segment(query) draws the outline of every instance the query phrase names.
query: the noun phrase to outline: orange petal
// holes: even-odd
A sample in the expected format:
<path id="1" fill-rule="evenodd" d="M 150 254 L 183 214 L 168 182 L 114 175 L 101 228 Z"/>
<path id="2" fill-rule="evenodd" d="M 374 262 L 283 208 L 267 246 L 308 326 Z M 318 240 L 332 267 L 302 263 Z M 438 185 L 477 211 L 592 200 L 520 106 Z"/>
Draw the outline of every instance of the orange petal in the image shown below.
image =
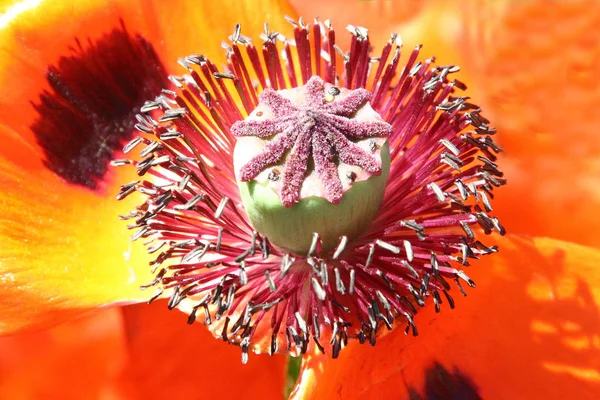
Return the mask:
<path id="1" fill-rule="evenodd" d="M 341 28 L 344 28 L 347 24 L 359 25 L 369 28 L 378 29 L 382 28 L 386 25 L 392 25 L 410 19 L 427 7 L 432 0 L 419 1 L 415 0 L 402 1 L 401 7 L 396 1 L 384 0 L 364 0 L 355 2 L 350 6 L 346 3 L 342 1 L 330 1 L 325 3 L 314 0 L 293 0 L 290 2 L 298 14 L 304 17 L 305 21 L 310 22 L 312 18 L 317 16 L 323 19 L 330 19 L 337 24 L 342 24 Z"/>
<path id="2" fill-rule="evenodd" d="M 36 114 L 30 103 L 38 100 L 38 95 L 46 86 L 44 74 L 49 63 L 55 63 L 61 54 L 67 54 L 67 46 L 75 44 L 75 35 L 85 32 L 92 37 L 113 28 L 109 20 L 119 22 L 113 6 L 91 14 L 93 2 L 72 4 L 61 3 L 52 8 L 47 1 L 36 6 L 18 13 L 11 11 L 4 15 L 13 15 L 12 19 L 0 19 L 2 34 L 0 38 L 0 120 L 0 137 L 2 141 L 0 163 L 0 241 L 0 309 L 2 313 L 0 333 L 5 334 L 27 328 L 38 328 L 73 316 L 87 309 L 116 301 L 138 301 L 149 296 L 139 292 L 139 284 L 151 280 L 147 267 L 148 257 L 139 249 L 132 251 L 124 224 L 116 218 L 132 208 L 134 204 L 118 204 L 114 199 L 117 189 L 109 187 L 95 193 L 69 185 L 49 172 L 41 161 L 43 156 L 29 128 Z M 93 23 L 78 25 L 79 13 L 99 16 Z M 106 181 L 125 182 L 132 178 L 114 173 Z M 8 7 L 20 6 L 36 2 L 14 2 Z"/>
<path id="3" fill-rule="evenodd" d="M 0 251 L 0 334 L 6 334 L 27 327 L 39 327 L 86 309 L 117 301 L 139 301 L 148 298 L 150 294 L 140 292 L 139 285 L 153 280 L 148 265 L 149 257 L 141 246 L 133 246 L 129 239 L 131 233 L 125 229 L 125 223 L 117 218 L 119 214 L 125 214 L 135 206 L 131 201 L 117 202 L 114 198 L 114 193 L 96 194 L 82 188 L 67 185 L 47 171 L 34 174 L 0 160 L 0 236 L 2 243 Z M 122 176 L 117 181 L 129 179 Z"/>
<path id="4" fill-rule="evenodd" d="M 119 18 L 137 31 L 144 31 L 153 42 L 158 42 L 158 37 L 152 34 L 152 21 L 145 19 L 139 2 L 113 1 L 87 1 L 83 2 L 67 1 L 56 2 L 45 0 L 36 1 L 10 1 L 6 10 L 23 10 L 19 12 L 7 12 L 14 17 L 2 21 L 0 27 L 0 120 L 34 146 L 35 141 L 29 128 L 37 115 L 31 104 L 32 100 L 37 102 L 39 93 L 48 87 L 45 76 L 48 65 L 57 63 L 59 56 L 73 54 L 69 48 L 74 46 L 76 36 L 84 42 L 89 38 L 93 40 L 119 26 Z M 1 154 L 7 148 L 2 147 Z"/>
<path id="5" fill-rule="evenodd" d="M 89 39 L 94 40 L 120 26 L 121 19 L 130 32 L 142 34 L 154 47 L 169 70 L 177 74 L 185 72 L 177 63 L 177 58 L 193 53 L 202 53 L 218 61 L 225 59 L 221 43 L 231 34 L 236 23 L 243 23 L 243 33 L 257 34 L 263 31 L 263 23 L 267 20 L 275 31 L 287 23 L 283 19 L 284 14 L 294 15 L 293 10 L 284 2 L 276 0 L 262 0 L 246 3 L 230 0 L 225 0 L 218 3 L 190 1 L 171 2 L 134 0 L 76 1 L 21 0 L 9 2 L 5 9 L 23 9 L 20 13 L 11 12 L 12 19 L 0 19 L 0 120 L 31 143 L 36 143 L 29 128 L 37 115 L 29 102 L 37 99 L 41 90 L 48 88 L 44 75 L 49 64 L 55 65 L 61 56 L 70 54 L 77 37 L 84 43 Z M 27 9 L 24 5 L 34 5 Z M 6 149 L 2 146 L 0 153 Z"/>
<path id="6" fill-rule="evenodd" d="M 30 103 L 38 100 L 39 93 L 48 87 L 44 75 L 48 64 L 55 64 L 62 55 L 70 54 L 76 38 L 93 40 L 119 26 L 121 18 L 131 33 L 142 33 L 175 65 L 175 56 L 204 50 L 213 55 L 223 53 L 218 35 L 226 37 L 238 20 L 247 21 L 248 28 L 256 32 L 262 29 L 263 17 L 258 10 L 270 10 L 279 25 L 284 23 L 280 14 L 290 11 L 282 2 L 264 0 L 252 6 L 243 6 L 231 1 L 220 2 L 218 6 L 183 1 L 176 5 L 170 4 L 114 0 L 109 2 L 12 2 L 7 9 L 25 4 L 36 4 L 18 13 L 8 12 L 12 19 L 0 19 L 0 133 L 3 145 L 0 149 L 0 241 L 0 311 L 3 317 L 0 323 L 0 334 L 45 325 L 75 314 L 89 308 L 117 301 L 138 301 L 152 295 L 138 291 L 139 285 L 152 280 L 147 267 L 149 258 L 140 246 L 132 247 L 124 223 L 118 221 L 117 216 L 131 210 L 136 202 L 115 202 L 113 186 L 133 180 L 125 175 L 107 177 L 104 192 L 94 193 L 66 184 L 47 171 L 41 161 L 42 153 L 29 128 L 37 115 Z"/>
<path id="7" fill-rule="evenodd" d="M 600 263 L 600 251 L 575 244 L 542 238 L 511 237 L 499 240 L 500 252 L 477 261 L 469 275 L 477 282 L 477 288 L 470 290 L 467 298 L 457 298 L 455 310 L 444 309 L 437 315 L 431 307 L 421 310 L 415 319 L 420 332 L 417 338 L 405 336 L 401 328 L 379 339 L 376 346 L 352 344 L 342 351 L 339 360 L 332 360 L 324 356 L 313 356 L 306 359 L 296 391 L 296 398 L 311 399 L 332 398 L 355 399 L 403 398 L 403 394 L 435 394 L 439 398 L 470 398 L 474 393 L 485 399 L 543 398 L 548 399 L 573 398 L 599 398 L 600 392 L 600 277 L 595 270 Z"/>
<path id="8" fill-rule="evenodd" d="M 197 324 L 190 326 L 186 324 L 187 316 L 177 311 L 168 312 L 165 302 L 150 305 L 141 305 L 97 311 L 81 318 L 41 332 L 22 334 L 0 339 L 0 398 L 29 399 L 49 398 L 72 399 L 99 399 L 198 398 L 232 399 L 239 398 L 282 399 L 287 362 L 284 356 L 251 356 L 248 365 L 241 365 L 239 347 L 227 345 L 213 338 L 206 328 Z"/>
<path id="9" fill-rule="evenodd" d="M 188 0 L 180 1 L 176 3 L 156 0 L 143 4 L 151 12 L 164 46 L 161 51 L 165 56 L 165 62 L 177 74 L 188 72 L 176 65 L 176 59 L 187 55 L 199 53 L 211 58 L 219 67 L 225 63 L 225 51 L 221 45 L 233 32 L 236 23 L 241 23 L 241 33 L 252 38 L 257 38 L 260 33 L 264 32 L 264 24 L 268 23 L 270 31 L 276 31 L 289 30 L 290 25 L 284 19 L 284 14 L 295 18 L 295 12 L 287 1 L 275 0 L 255 0 L 247 2 L 235 0 L 222 0 L 217 3 Z"/>
<path id="10" fill-rule="evenodd" d="M 478 89 L 484 101 L 484 109 L 498 127 L 498 139 L 505 149 L 505 160 L 500 160 L 509 180 L 508 190 L 499 191 L 495 205 L 505 226 L 512 232 L 549 236 L 595 246 L 600 244 L 598 209 L 600 204 L 600 141 L 597 134 L 600 118 L 597 108 L 600 101 L 597 79 L 600 73 L 600 3 L 595 0 L 583 0 L 574 2 L 556 1 L 497 2 L 471 1 L 472 8 L 463 13 L 471 27 L 469 34 L 460 41 L 468 65 L 479 73 Z"/>
<path id="11" fill-rule="evenodd" d="M 290 0 L 299 15 L 303 16 L 306 22 L 310 23 L 314 17 L 319 17 L 323 20 L 330 19 L 339 35 L 336 40 L 341 46 L 349 44 L 349 37 L 345 29 L 347 25 L 362 26 L 367 28 L 371 37 L 371 41 L 378 49 L 389 39 L 391 32 L 403 33 L 395 29 L 397 25 L 403 23 L 408 23 L 426 9 L 433 0 L 414 0 L 402 1 L 401 6 L 397 1 L 381 0 L 354 1 L 351 6 L 345 1 L 331 1 L 325 2 L 317 0 Z"/>
<path id="12" fill-rule="evenodd" d="M 508 230 L 517 233 L 550 236 L 596 247 L 600 242 L 596 209 L 600 206 L 600 142 L 595 134 L 600 118 L 595 109 L 600 99 L 595 78 L 600 72 L 600 42 L 596 39 L 600 33 L 600 3 L 594 0 L 566 2 L 529 1 L 525 2 L 473 0 L 461 3 L 432 0 L 422 5 L 399 6 L 393 1 L 359 1 L 354 7 L 341 7 L 334 2 L 327 6 L 298 1 L 293 4 L 304 17 L 316 14 L 326 17 L 329 13 L 338 28 L 348 23 L 361 24 L 369 28 L 375 47 L 386 40 L 389 31 L 398 32 L 408 46 L 424 42 L 424 54 L 433 54 L 441 64 L 459 64 L 463 68 L 460 79 L 468 82 L 469 92 L 483 107 L 484 113 L 499 130 L 496 139 L 507 150 L 500 164 L 510 184 L 498 193 L 494 203 L 497 213 Z M 333 11 L 323 13 L 323 7 L 333 7 Z"/>
<path id="13" fill-rule="evenodd" d="M 198 323 L 191 325 L 186 324 L 187 316 L 177 311 L 168 311 L 166 302 L 157 302 L 149 306 L 140 304 L 123 308 L 128 344 L 129 359 L 122 377 L 123 390 L 129 399 L 166 398 L 246 399 L 281 399 L 283 395 L 287 362 L 284 356 L 251 355 L 247 365 L 241 364 L 241 351 L 239 347 L 226 344 L 214 338 L 205 327 Z"/>
<path id="14" fill-rule="evenodd" d="M 125 342 L 122 332 L 122 319 L 120 313 L 116 308 L 98 312 L 45 331 L 4 338 L 0 338 L 0 398 L 25 400 L 46 398 L 70 400 L 80 399 L 119 398 L 115 382 L 125 362 Z"/>
<path id="15" fill-rule="evenodd" d="M 390 37 L 391 32 L 397 33 L 404 43 L 403 54 L 409 54 L 413 47 L 419 44 L 424 44 L 422 54 L 428 56 L 435 56 L 440 65 L 456 64 L 462 66 L 462 54 L 457 51 L 456 39 L 462 32 L 462 10 L 457 3 L 440 0 L 362 0 L 353 2 L 350 7 L 345 1 L 291 0 L 297 12 L 310 22 L 313 16 L 319 16 L 323 19 L 330 18 L 337 33 L 336 40 L 343 50 L 347 51 L 350 37 L 345 29 L 348 24 L 362 26 L 368 29 L 371 42 L 376 53 Z M 464 72 L 459 76 L 464 77 Z"/>

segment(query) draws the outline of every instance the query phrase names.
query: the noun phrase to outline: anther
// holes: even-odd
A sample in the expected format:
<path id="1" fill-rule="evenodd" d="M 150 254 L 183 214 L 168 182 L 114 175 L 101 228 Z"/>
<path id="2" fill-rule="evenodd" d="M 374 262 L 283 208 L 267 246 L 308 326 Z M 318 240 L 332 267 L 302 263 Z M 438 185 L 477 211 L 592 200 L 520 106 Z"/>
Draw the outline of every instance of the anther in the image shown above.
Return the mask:
<path id="1" fill-rule="evenodd" d="M 220 79 L 229 79 L 233 80 L 235 79 L 235 75 L 231 74 L 233 73 L 221 72 L 214 72 L 213 75 L 215 78 Z"/>
<path id="2" fill-rule="evenodd" d="M 456 270 L 456 275 L 465 281 L 471 287 L 475 287 L 476 285 L 474 281 L 468 277 L 464 271 L 460 270 Z"/>
<path id="3" fill-rule="evenodd" d="M 167 243 L 163 242 L 161 242 L 147 248 L 147 250 L 148 254 L 152 254 L 154 253 L 163 247 Z"/>
<path id="4" fill-rule="evenodd" d="M 183 136 L 180 132 L 174 131 L 168 131 L 165 133 L 163 133 L 159 135 L 159 139 L 165 141 L 179 138 Z"/>
<path id="5" fill-rule="evenodd" d="M 183 179 L 180 182 L 178 186 L 178 190 L 181 192 L 183 192 L 186 188 L 191 179 L 191 175 L 185 175 Z"/>
<path id="6" fill-rule="evenodd" d="M 217 242 L 215 248 L 216 252 L 220 251 L 222 239 L 224 229 L 221 226 L 218 230 L 217 238 Z"/>
<path id="7" fill-rule="evenodd" d="M 445 194 L 442 190 L 436 183 L 433 182 L 428 185 L 428 186 L 433 192 L 436 196 L 439 202 L 444 202 L 445 200 Z"/>
<path id="8" fill-rule="evenodd" d="M 492 206 L 488 197 L 484 191 L 480 191 L 478 192 L 485 209 L 487 212 L 491 212 L 493 210 L 492 207 Z"/>
<path id="9" fill-rule="evenodd" d="M 153 295 L 151 297 L 148 301 L 148 304 L 150 304 L 158 298 L 163 294 L 164 290 L 163 288 L 157 288 Z"/>
<path id="10" fill-rule="evenodd" d="M 416 279 L 419 279 L 419 275 L 415 269 L 410 265 L 408 261 L 404 260 L 401 260 L 401 264 L 407 268 Z"/>
<path id="11" fill-rule="evenodd" d="M 492 223 L 493 221 L 494 226 L 501 235 L 503 236 L 506 234 L 506 230 L 505 229 L 501 224 L 498 218 L 497 217 L 493 217 L 495 218 L 492 218 Z"/>
<path id="12" fill-rule="evenodd" d="M 269 257 L 270 253 L 270 249 L 267 242 L 267 238 L 263 236 L 261 239 L 261 250 L 263 259 L 267 259 Z"/>
<path id="13" fill-rule="evenodd" d="M 249 348 L 250 340 L 247 336 L 246 338 L 244 338 L 240 344 L 242 351 L 242 355 L 241 360 L 243 364 L 247 364 L 249 357 Z"/>
<path id="14" fill-rule="evenodd" d="M 272 334 L 271 338 L 271 342 L 269 350 L 269 355 L 271 355 L 271 356 L 276 353 L 277 353 L 279 346 L 278 347 L 278 342 L 276 334 Z"/>
<path id="15" fill-rule="evenodd" d="M 185 263 L 197 258 L 196 262 L 199 262 L 209 249 L 212 245 L 209 243 L 205 243 L 202 245 L 194 248 L 182 258 L 182 263 Z"/>
<path id="16" fill-rule="evenodd" d="M 149 226 L 144 226 L 137 231 L 131 236 L 130 241 L 135 241 L 147 234 L 150 233 L 151 229 Z"/>
<path id="17" fill-rule="evenodd" d="M 320 337 L 320 323 L 318 318 L 316 314 L 314 314 L 313 317 L 313 326 L 312 324 L 313 330 L 314 338 L 319 339 Z"/>
<path id="18" fill-rule="evenodd" d="M 166 122 L 176 120 L 180 118 L 187 113 L 187 109 L 185 108 L 176 108 L 172 109 L 166 109 L 164 115 L 159 118 L 157 122 Z"/>
<path id="19" fill-rule="evenodd" d="M 230 198 L 224 197 L 220 200 L 220 202 L 215 212 L 214 213 L 214 217 L 218 220 L 221 216 Z"/>
<path id="20" fill-rule="evenodd" d="M 294 316 L 298 324 L 299 329 L 303 332 L 304 336 L 308 334 L 308 331 L 307 326 L 305 321 L 302 317 L 299 312 L 295 312 Z"/>
<path id="21" fill-rule="evenodd" d="M 426 305 L 425 304 L 424 300 L 417 290 L 410 284 L 408 284 L 408 289 L 415 299 L 418 305 L 422 307 Z"/>
<path id="22" fill-rule="evenodd" d="M 334 269 L 335 280 L 336 282 L 336 287 L 337 291 L 343 295 L 344 295 L 346 291 L 345 286 L 341 278 L 339 269 L 336 266 Z"/>
<path id="23" fill-rule="evenodd" d="M 240 264 L 240 268 L 239 277 L 240 285 L 246 285 L 248 282 L 247 273 L 246 275 L 245 264 L 243 260 Z"/>
<path id="24" fill-rule="evenodd" d="M 313 255 L 317 247 L 319 239 L 319 234 L 316 232 L 315 231 L 312 235 L 312 239 L 310 247 L 308 252 L 307 257 L 309 257 Z"/>
<path id="25" fill-rule="evenodd" d="M 405 220 L 401 221 L 401 226 L 403 226 L 413 230 L 417 233 L 417 235 L 420 240 L 424 240 L 425 238 L 424 231 L 424 227 L 416 222 L 415 220 Z"/>
<path id="26" fill-rule="evenodd" d="M 382 248 L 391 252 L 394 254 L 399 254 L 400 252 L 400 248 L 391 244 L 378 239 L 378 240 L 375 241 L 375 244 L 381 248 Z"/>
<path id="27" fill-rule="evenodd" d="M 434 275 L 438 275 L 439 273 L 439 267 L 437 257 L 435 253 L 433 252 L 431 252 L 430 262 L 432 267 L 433 273 Z"/>
<path id="28" fill-rule="evenodd" d="M 462 181 L 461 179 L 456 179 L 455 182 L 456 187 L 457 187 L 462 198 L 465 200 L 468 198 L 468 192 L 466 187 Z"/>
<path id="29" fill-rule="evenodd" d="M 459 289 L 461 293 L 463 296 L 467 296 L 467 294 L 460 283 L 459 279 L 457 278 L 455 278 L 454 281 L 456 285 Z"/>
<path id="30" fill-rule="evenodd" d="M 413 251 L 412 244 L 407 240 L 403 240 L 403 243 L 408 261 L 410 262 L 412 261 L 414 256 Z"/>
<path id="31" fill-rule="evenodd" d="M 114 167 L 117 167 L 131 164 L 132 162 L 131 160 L 125 159 L 116 159 L 110 161 L 110 165 Z"/>
<path id="32" fill-rule="evenodd" d="M 270 272 L 271 271 L 267 270 L 265 272 L 265 278 L 267 281 L 269 288 L 271 292 L 275 292 L 276 291 L 276 287 L 275 283 L 271 277 Z"/>
<path id="33" fill-rule="evenodd" d="M 281 271 L 280 278 L 283 278 L 287 273 L 291 267 L 293 263 L 293 258 L 292 260 L 289 254 L 286 254 L 282 257 L 281 262 Z"/>
<path id="34" fill-rule="evenodd" d="M 121 200 L 125 198 L 136 190 L 136 186 L 139 182 L 140 181 L 136 181 L 125 185 L 120 186 L 120 191 L 117 195 L 116 198 L 117 200 Z"/>
<path id="35" fill-rule="evenodd" d="M 340 240 L 339 244 L 335 251 L 333 255 L 333 259 L 336 260 L 341 254 L 344 250 L 348 242 L 348 240 L 347 236 L 342 236 Z"/>
<path id="36" fill-rule="evenodd" d="M 372 242 L 369 246 L 369 251 L 365 265 L 365 269 L 369 267 L 372 261 L 374 255 L 375 249 L 375 244 L 373 243 Z"/>
<path id="37" fill-rule="evenodd" d="M 312 286 L 316 295 L 319 300 L 324 301 L 326 298 L 326 292 L 315 277 L 312 277 L 311 280 Z"/>
<path id="38" fill-rule="evenodd" d="M 329 283 L 328 279 L 329 277 L 328 268 L 328 264 L 324 261 L 323 260 L 320 264 L 320 276 L 322 284 L 326 287 Z"/>

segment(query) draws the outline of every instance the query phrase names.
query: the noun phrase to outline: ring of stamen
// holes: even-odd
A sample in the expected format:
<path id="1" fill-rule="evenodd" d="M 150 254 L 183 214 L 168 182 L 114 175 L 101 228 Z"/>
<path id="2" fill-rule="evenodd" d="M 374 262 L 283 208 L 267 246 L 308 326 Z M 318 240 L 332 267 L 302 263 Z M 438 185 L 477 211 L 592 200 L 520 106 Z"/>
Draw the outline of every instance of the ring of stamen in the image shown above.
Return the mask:
<path id="1" fill-rule="evenodd" d="M 385 44 L 379 57 L 373 59 L 366 29 L 351 26 L 352 40 L 348 54 L 338 50 L 332 25 L 317 21 L 310 27 L 301 20 L 294 23 L 294 40 L 266 30 L 260 50 L 237 28 L 227 49 L 228 72 L 220 72 L 208 58 L 196 55 L 180 60 L 188 75 L 170 78 L 174 86 L 147 103 L 138 119 L 141 136 L 124 149 L 128 152 L 141 147 L 145 155 L 135 162 L 141 180 L 123 185 L 118 197 L 123 198 L 137 191 L 147 200 L 123 219 L 132 220 L 133 240 L 145 239 L 151 253 L 158 254 L 151 264 L 157 278 L 145 288 L 157 287 L 152 299 L 169 294 L 169 307 L 187 310 L 190 322 L 200 319 L 218 338 L 241 345 L 244 362 L 250 349 L 255 351 L 303 353 L 314 347 L 335 357 L 352 338 L 375 345 L 379 328 L 391 329 L 402 321 L 416 335 L 414 315 L 431 298 L 437 312 L 444 303 L 453 308 L 450 280 L 464 293 L 461 280 L 471 287 L 475 285 L 462 269 L 475 259 L 498 250 L 479 241 L 480 231 L 505 233 L 498 219 L 490 215 L 492 190 L 506 183 L 495 161 L 499 146 L 490 138 L 495 132 L 478 107 L 454 93 L 465 85 L 449 76 L 458 70 L 453 66 L 433 67 L 433 59 L 417 62 L 420 47 L 409 53 L 406 63 L 400 63 L 400 41 L 395 35 Z M 369 94 L 371 106 L 391 128 L 389 143 L 391 164 L 388 182 L 379 213 L 361 236 L 351 241 L 343 235 L 332 252 L 323 253 L 319 236 L 311 235 L 307 255 L 291 254 L 274 246 L 253 228 L 240 204 L 232 156 L 235 140 L 232 130 L 243 133 L 244 120 L 265 97 L 274 105 L 286 102 L 272 94 L 276 91 L 316 82 L 315 75 L 328 85 Z M 296 200 L 297 184 L 283 195 L 292 203 Z M 285 171 L 273 172 L 273 179 L 287 180 Z M 252 177 L 255 171 L 250 165 L 244 176 Z M 343 69 L 343 76 L 337 77 L 338 66 Z M 323 121 L 312 116 L 314 125 Z"/>

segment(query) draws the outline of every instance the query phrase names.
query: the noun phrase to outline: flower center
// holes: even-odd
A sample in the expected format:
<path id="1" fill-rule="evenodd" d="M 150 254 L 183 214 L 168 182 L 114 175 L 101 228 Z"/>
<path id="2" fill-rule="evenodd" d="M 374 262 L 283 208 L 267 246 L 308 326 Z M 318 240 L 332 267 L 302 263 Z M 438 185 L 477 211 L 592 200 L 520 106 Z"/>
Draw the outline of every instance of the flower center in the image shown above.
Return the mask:
<path id="1" fill-rule="evenodd" d="M 373 110 L 368 102 L 370 95 L 366 89 L 347 90 L 326 83 L 319 77 L 314 76 L 302 87 L 278 91 L 267 89 L 261 94 L 258 106 L 245 120 L 237 122 L 230 128 L 237 138 L 234 156 L 234 165 L 245 209 L 254 227 L 275 245 L 285 250 L 300 254 L 308 252 L 315 232 L 321 238 L 323 251 L 328 252 L 343 238 L 355 238 L 375 217 L 381 202 L 389 169 L 389 152 L 386 142 L 392 128 Z"/>
<path id="2" fill-rule="evenodd" d="M 393 34 L 378 57 L 372 57 L 366 28 L 348 26 L 353 36 L 348 54 L 335 44 L 335 33 L 328 21 L 310 26 L 295 21 L 293 42 L 265 29 L 261 52 L 237 27 L 226 45 L 228 70 L 223 73 L 205 56 L 192 55 L 179 60 L 189 73 L 169 78 L 174 85 L 143 105 L 136 126 L 142 135 L 125 146 L 124 154 L 143 144 L 136 160 L 115 160 L 115 165 L 134 165 L 140 178 L 122 186 L 117 198 L 122 199 L 137 191 L 146 197 L 134 211 L 119 218 L 131 220 L 132 240 L 142 239 L 155 258 L 150 264 L 156 279 L 141 288 L 157 287 L 150 300 L 169 295 L 168 308 L 178 308 L 189 314 L 188 322 L 202 321 L 218 338 L 241 346 L 243 363 L 247 361 L 249 351 L 302 354 L 315 348 L 335 358 L 351 339 L 374 345 L 381 327 L 392 329 L 404 320 L 408 332 L 418 335 L 413 317 L 419 308 L 430 302 L 438 313 L 444 304 L 454 308 L 450 281 L 465 295 L 461 280 L 470 286 L 476 285 L 462 269 L 474 260 L 498 250 L 481 242 L 481 233 L 506 233 L 490 206 L 494 189 L 507 183 L 496 161 L 500 148 L 491 137 L 495 132 L 481 110 L 458 94 L 465 84 L 449 77 L 459 69 L 454 66 L 434 66 L 432 58 L 418 62 L 419 45 L 402 64 L 399 38 Z"/>

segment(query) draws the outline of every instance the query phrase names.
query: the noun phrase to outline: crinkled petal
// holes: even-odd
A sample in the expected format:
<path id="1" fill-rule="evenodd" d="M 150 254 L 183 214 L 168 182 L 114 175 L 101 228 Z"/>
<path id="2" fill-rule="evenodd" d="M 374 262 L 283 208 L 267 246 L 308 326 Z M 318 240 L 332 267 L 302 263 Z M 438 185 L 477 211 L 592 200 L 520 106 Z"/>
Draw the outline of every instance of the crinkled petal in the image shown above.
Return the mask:
<path id="1" fill-rule="evenodd" d="M 322 355 L 307 357 L 293 399 L 343 398 L 350 399 L 402 398 L 410 394 L 416 398 L 470 398 L 499 399 L 522 398 L 598 398 L 600 394 L 600 276 L 596 270 L 600 262 L 600 250 L 551 239 L 512 236 L 499 240 L 500 252 L 494 256 L 481 259 L 470 273 L 478 286 L 468 292 L 467 298 L 456 296 L 456 310 L 449 310 L 447 306 L 438 315 L 431 309 L 422 309 L 414 320 L 421 329 L 418 338 L 405 336 L 400 328 L 380 338 L 374 348 L 352 343 L 342 352 L 338 361 Z"/>

